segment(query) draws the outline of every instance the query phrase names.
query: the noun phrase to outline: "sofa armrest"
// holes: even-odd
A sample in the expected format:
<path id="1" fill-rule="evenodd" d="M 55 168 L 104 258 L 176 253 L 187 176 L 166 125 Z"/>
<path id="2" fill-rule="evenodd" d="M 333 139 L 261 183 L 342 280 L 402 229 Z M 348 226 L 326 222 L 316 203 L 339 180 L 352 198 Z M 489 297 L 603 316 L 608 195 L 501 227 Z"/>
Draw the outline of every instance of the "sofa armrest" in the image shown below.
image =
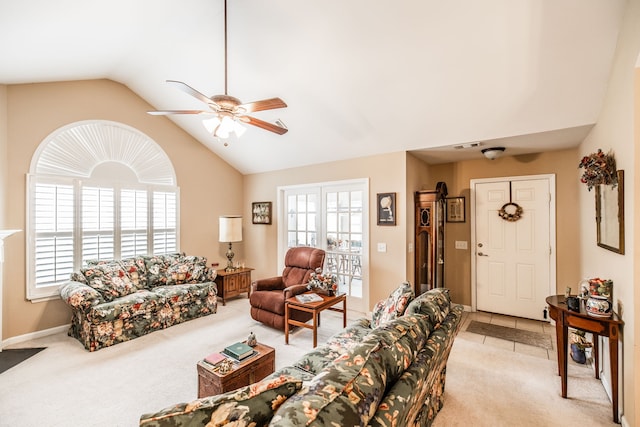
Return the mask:
<path id="1" fill-rule="evenodd" d="M 77 310 L 83 311 L 87 310 L 93 306 L 98 304 L 104 302 L 99 292 L 86 284 L 74 281 L 70 281 L 61 286 L 59 293 L 61 297 L 68 305 Z"/>
<path id="2" fill-rule="evenodd" d="M 292 297 L 305 292 L 308 291 L 307 284 L 298 284 L 296 285 L 292 285 L 284 289 L 285 296 L 284 294 L 284 296 L 285 300 Z"/>
<path id="3" fill-rule="evenodd" d="M 258 291 L 262 291 L 283 290 L 284 286 L 282 280 L 282 276 L 279 276 L 266 279 L 261 279 L 253 281 L 251 288 L 251 292 Z"/>

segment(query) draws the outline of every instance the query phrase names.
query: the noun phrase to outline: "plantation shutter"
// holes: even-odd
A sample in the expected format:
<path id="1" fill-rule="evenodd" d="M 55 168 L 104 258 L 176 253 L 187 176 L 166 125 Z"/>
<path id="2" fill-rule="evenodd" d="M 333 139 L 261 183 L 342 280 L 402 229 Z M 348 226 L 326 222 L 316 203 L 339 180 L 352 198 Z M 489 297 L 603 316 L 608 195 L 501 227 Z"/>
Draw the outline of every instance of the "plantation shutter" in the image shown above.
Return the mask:
<path id="1" fill-rule="evenodd" d="M 153 253 L 168 253 L 177 251 L 177 205 L 176 200 L 177 194 L 173 192 L 153 191 Z"/>
<path id="2" fill-rule="evenodd" d="M 72 185 L 44 184 L 35 184 L 34 223 L 35 234 L 34 251 L 36 269 L 34 273 L 36 288 L 53 284 L 58 284 L 68 279 L 74 267 L 74 247 L 73 242 L 74 220 L 74 190 Z"/>
<path id="3" fill-rule="evenodd" d="M 95 259 L 105 260 L 114 258 L 115 209 L 114 192 L 113 188 L 87 187 L 82 187 L 82 260 Z"/>
<path id="4" fill-rule="evenodd" d="M 137 255 L 148 253 L 148 191 L 131 189 L 125 189 L 121 190 L 120 209 L 121 224 L 120 226 L 121 234 L 121 251 L 120 258 L 128 258 Z"/>

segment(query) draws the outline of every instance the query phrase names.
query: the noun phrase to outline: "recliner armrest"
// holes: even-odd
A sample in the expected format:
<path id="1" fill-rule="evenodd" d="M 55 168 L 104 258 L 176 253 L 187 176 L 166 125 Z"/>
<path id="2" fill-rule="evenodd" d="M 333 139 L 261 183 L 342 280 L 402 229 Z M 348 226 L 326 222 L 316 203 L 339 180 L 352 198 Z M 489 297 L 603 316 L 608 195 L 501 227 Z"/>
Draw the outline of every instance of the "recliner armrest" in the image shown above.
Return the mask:
<path id="1" fill-rule="evenodd" d="M 261 279 L 253 281 L 251 285 L 251 292 L 258 291 L 284 290 L 283 280 L 282 282 L 282 276 L 278 276 L 266 279 Z"/>
<path id="2" fill-rule="evenodd" d="M 284 289 L 284 294 L 285 292 L 284 298 L 285 300 L 296 295 L 303 293 L 307 291 L 307 284 L 298 284 L 296 285 L 292 285 Z"/>

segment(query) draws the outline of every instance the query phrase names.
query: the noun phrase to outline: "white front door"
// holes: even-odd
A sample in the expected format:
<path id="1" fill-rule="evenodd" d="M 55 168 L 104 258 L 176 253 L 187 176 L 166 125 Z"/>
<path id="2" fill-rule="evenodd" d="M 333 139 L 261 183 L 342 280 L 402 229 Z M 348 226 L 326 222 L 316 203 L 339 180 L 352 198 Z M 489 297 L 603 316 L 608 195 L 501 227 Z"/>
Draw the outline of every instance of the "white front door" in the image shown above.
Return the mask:
<path id="1" fill-rule="evenodd" d="M 540 320 L 544 320 L 545 297 L 555 293 L 555 224 L 552 213 L 555 209 L 554 176 L 545 176 L 539 177 L 517 177 L 492 180 L 472 180 L 471 185 L 475 214 L 472 226 L 475 230 L 473 242 L 474 246 L 472 263 L 475 267 L 475 293 L 477 310 Z M 517 207 L 522 209 L 520 214 Z"/>

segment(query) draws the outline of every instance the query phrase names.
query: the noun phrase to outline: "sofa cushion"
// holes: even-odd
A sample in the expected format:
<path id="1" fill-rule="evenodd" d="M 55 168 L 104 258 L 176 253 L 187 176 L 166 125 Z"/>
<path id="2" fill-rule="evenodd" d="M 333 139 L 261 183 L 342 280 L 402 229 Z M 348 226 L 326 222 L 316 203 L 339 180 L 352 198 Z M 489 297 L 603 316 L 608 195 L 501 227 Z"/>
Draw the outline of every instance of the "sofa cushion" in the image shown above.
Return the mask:
<path id="1" fill-rule="evenodd" d="M 272 418 L 275 410 L 290 396 L 301 388 L 301 381 L 287 376 L 283 376 L 276 378 L 271 378 L 227 393 L 196 400 L 192 402 L 179 404 L 156 413 L 142 415 L 140 419 L 140 426 L 149 427 L 173 426 L 177 425 L 188 426 L 221 426 L 225 425 L 236 426 L 266 426 Z M 179 424 L 172 417 L 180 416 Z"/>
<path id="2" fill-rule="evenodd" d="M 127 272 L 118 261 L 112 261 L 110 262 L 102 263 L 82 269 L 81 272 L 85 277 L 88 285 L 100 293 L 103 299 L 108 302 L 120 297 L 125 296 L 137 291 L 138 288 Z"/>
<path id="3" fill-rule="evenodd" d="M 214 299 L 217 294 L 215 291 L 216 287 L 215 283 L 208 282 L 173 285 L 158 286 L 152 289 L 153 293 L 160 295 L 173 307 L 191 304 L 197 302 L 203 302 L 209 293 Z"/>
<path id="4" fill-rule="evenodd" d="M 377 327 L 384 323 L 404 314 L 405 309 L 415 294 L 411 286 L 408 282 L 404 282 L 390 294 L 387 299 L 379 301 L 375 306 L 372 312 L 372 321 L 371 323 L 373 328 Z"/>
<path id="5" fill-rule="evenodd" d="M 378 351 L 383 345 L 379 343 L 367 343 L 358 346 L 339 358 L 330 366 L 317 375 L 298 392 L 289 398 L 276 412 L 271 422 L 271 426 L 288 427 L 310 425 L 331 425 L 334 420 L 345 426 L 367 425 L 368 419 L 372 416 L 378 403 L 382 398 L 386 384 L 384 361 L 382 355 Z"/>
<path id="6" fill-rule="evenodd" d="M 94 324 L 107 321 L 112 321 L 122 318 L 133 318 L 137 316 L 150 316 L 155 315 L 160 306 L 164 305 L 164 299 L 162 295 L 156 294 L 147 290 L 141 290 L 131 294 L 111 300 L 111 301 L 96 305 L 91 308 L 88 316 Z"/>
<path id="7" fill-rule="evenodd" d="M 433 324 L 434 328 L 438 326 L 446 317 L 448 315 L 451 303 L 450 301 L 449 290 L 445 288 L 434 288 L 416 297 L 409 305 L 406 310 L 406 315 L 417 314 L 427 315 Z"/>
<path id="8" fill-rule="evenodd" d="M 119 260 L 119 262 L 123 268 L 128 274 L 137 289 L 145 289 L 147 286 L 147 274 L 145 262 L 143 256 L 136 256 L 136 257 Z"/>
<path id="9" fill-rule="evenodd" d="M 147 255 L 142 257 L 144 261 L 147 274 L 147 282 L 146 284 L 147 288 L 164 285 L 167 283 L 167 271 L 170 265 L 174 263 L 183 254 L 177 253 L 171 253 L 173 254 L 151 255 Z"/>
<path id="10" fill-rule="evenodd" d="M 318 373 L 338 358 L 342 356 L 359 344 L 363 338 L 371 333 L 370 321 L 366 318 L 362 318 L 357 320 L 346 328 L 329 338 L 326 343 L 305 354 L 297 361 L 293 364 L 295 367 L 314 374 Z"/>
<path id="11" fill-rule="evenodd" d="M 198 256 L 181 256 L 172 262 L 168 267 L 166 271 L 167 278 L 166 285 L 182 284 L 187 283 L 198 283 L 207 279 L 207 258 Z"/>

